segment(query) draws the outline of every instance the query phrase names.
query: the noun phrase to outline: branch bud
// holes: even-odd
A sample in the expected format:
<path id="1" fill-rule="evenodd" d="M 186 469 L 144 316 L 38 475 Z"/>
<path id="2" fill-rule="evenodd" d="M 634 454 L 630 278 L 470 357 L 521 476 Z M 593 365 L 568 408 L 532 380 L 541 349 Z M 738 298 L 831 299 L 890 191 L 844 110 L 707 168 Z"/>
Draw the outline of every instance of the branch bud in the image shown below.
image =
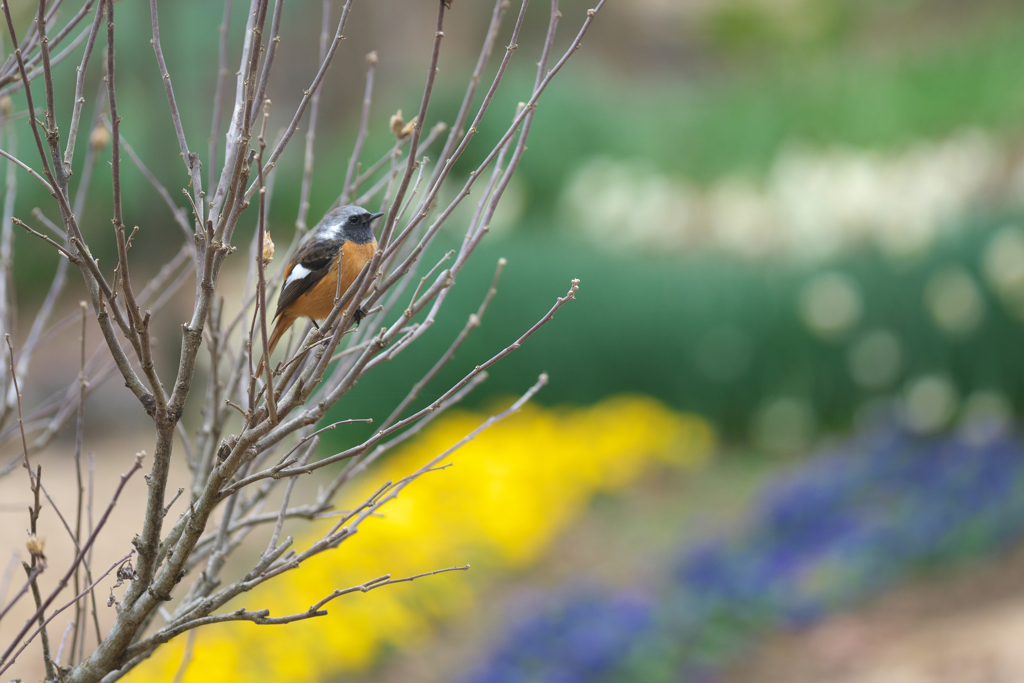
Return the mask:
<path id="1" fill-rule="evenodd" d="M 105 148 L 110 141 L 111 135 L 107 128 L 102 124 L 98 124 L 93 130 L 90 135 L 90 143 L 97 152 Z"/>
<path id="2" fill-rule="evenodd" d="M 45 538 L 31 533 L 26 542 L 26 548 L 33 560 L 43 567 L 46 567 L 46 558 L 44 553 L 45 543 Z"/>
<path id="3" fill-rule="evenodd" d="M 401 108 L 390 119 L 389 125 L 391 130 L 396 137 L 400 139 L 401 135 L 401 131 L 404 126 L 404 121 Z"/>
<path id="4" fill-rule="evenodd" d="M 275 245 L 270 235 L 269 231 L 264 231 L 262 250 L 262 263 L 264 267 L 272 261 L 275 250 Z"/>
<path id="5" fill-rule="evenodd" d="M 416 125 L 418 117 L 414 117 L 409 123 L 405 124 L 402 114 L 402 110 L 400 109 L 390 118 L 390 128 L 396 139 L 401 140 L 411 135 Z"/>

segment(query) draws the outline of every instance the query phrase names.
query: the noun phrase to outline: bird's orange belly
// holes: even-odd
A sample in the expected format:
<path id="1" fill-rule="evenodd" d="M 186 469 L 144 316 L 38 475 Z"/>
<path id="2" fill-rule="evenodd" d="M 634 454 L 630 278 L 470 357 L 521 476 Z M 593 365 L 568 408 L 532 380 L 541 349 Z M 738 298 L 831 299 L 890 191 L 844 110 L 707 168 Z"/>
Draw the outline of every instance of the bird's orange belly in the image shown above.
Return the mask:
<path id="1" fill-rule="evenodd" d="M 320 280 L 315 286 L 299 297 L 290 308 L 296 317 L 306 317 L 314 319 L 322 319 L 327 317 L 333 308 L 335 298 L 339 291 L 342 296 L 377 250 L 377 243 L 373 241 L 363 244 L 356 244 L 346 241 L 342 246 L 340 291 L 338 284 L 339 269 L 336 261 L 327 275 Z"/>

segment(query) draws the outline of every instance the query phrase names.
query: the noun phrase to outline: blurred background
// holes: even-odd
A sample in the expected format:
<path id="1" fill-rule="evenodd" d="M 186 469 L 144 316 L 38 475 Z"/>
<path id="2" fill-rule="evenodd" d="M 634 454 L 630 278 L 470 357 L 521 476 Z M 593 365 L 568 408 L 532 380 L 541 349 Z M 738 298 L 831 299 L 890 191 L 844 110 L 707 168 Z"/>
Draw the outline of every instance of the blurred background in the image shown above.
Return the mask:
<path id="1" fill-rule="evenodd" d="M 549 682 L 620 681 L 749 682 L 1024 681 L 1024 444 L 1017 421 L 1024 398 L 1024 6 L 1008 0 L 634 0 L 607 3 L 580 51 L 541 99 L 528 150 L 489 234 L 452 291 L 443 316 L 415 350 L 378 369 L 336 407 L 337 416 L 383 418 L 450 343 L 483 296 L 500 256 L 509 262 L 485 320 L 422 398 L 433 399 L 474 365 L 508 345 L 580 277 L 579 298 L 498 367 L 481 390 L 359 483 L 365 490 L 408 471 L 447 447 L 547 371 L 552 380 L 531 406 L 457 453 L 454 468 L 421 481 L 372 529 L 269 593 L 246 599 L 279 613 L 386 572 L 403 575 L 469 562 L 474 568 L 335 602 L 329 617 L 275 629 L 235 624 L 199 632 L 186 680 Z M 418 106 L 432 31 L 434 3 L 377 0 L 354 5 L 348 36 L 323 88 L 310 223 L 337 197 L 357 126 L 367 51 L 380 57 L 366 160 L 390 148 L 389 115 Z M 128 0 L 119 4 L 118 90 L 123 134 L 169 189 L 187 185 L 148 38 L 148 6 Z M 193 1 L 161 4 L 162 39 L 190 141 L 208 139 L 220 4 Z M 454 0 L 428 123 L 453 119 L 491 11 L 490 2 Z M 285 14 L 268 131 L 282 128 L 314 72 L 321 3 L 308 2 Z M 534 0 L 507 83 L 454 175 L 466 177 L 529 93 L 548 7 Z M 126 164 L 126 223 L 140 225 L 138 253 L 174 253 L 181 236 L 145 179 Z M 298 208 L 303 147 L 294 142 L 277 169 L 270 213 L 274 240 L 288 244 Z M 52 251 L 18 234 L 16 284 L 25 311 L 38 305 L 56 263 Z M 181 638 L 132 675 L 133 680 L 171 680 L 182 659 Z M 133 399 L 114 393 L 88 405 L 94 430 L 131 408 Z M 84 218 L 101 261 L 115 259 L 103 210 Z M 589 4 L 564 0 L 559 52 L 569 44 Z M 176 365 L 177 316 L 163 317 L 165 373 Z M 459 242 L 470 214 L 459 213 L 434 249 L 436 256 Z M 57 370 L 78 372 L 75 355 L 39 378 L 38 393 L 60 386 Z M 105 207 L 111 181 L 98 172 L 89 203 Z M 321 447 L 322 456 L 366 434 L 355 427 Z M 23 180 L 18 208 L 49 204 Z M 232 46 L 240 42 L 245 7 L 235 7 Z M 17 145 L 32 149 L 26 125 Z"/>

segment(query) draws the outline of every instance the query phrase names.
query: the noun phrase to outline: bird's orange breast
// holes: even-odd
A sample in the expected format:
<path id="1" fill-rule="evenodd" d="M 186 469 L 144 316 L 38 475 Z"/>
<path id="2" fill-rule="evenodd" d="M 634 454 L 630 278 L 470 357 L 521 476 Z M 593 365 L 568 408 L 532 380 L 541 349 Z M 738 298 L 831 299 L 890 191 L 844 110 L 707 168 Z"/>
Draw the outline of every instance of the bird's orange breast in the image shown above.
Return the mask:
<path id="1" fill-rule="evenodd" d="M 339 293 L 338 279 L 339 269 L 337 259 L 327 275 L 306 292 L 299 296 L 289 308 L 289 312 L 296 317 L 308 317 L 314 319 L 322 319 L 328 316 L 333 308 L 335 296 Z M 363 268 L 376 252 L 377 244 L 374 240 L 360 245 L 347 241 L 342 244 L 340 273 L 341 277 L 340 293 L 344 294 Z"/>

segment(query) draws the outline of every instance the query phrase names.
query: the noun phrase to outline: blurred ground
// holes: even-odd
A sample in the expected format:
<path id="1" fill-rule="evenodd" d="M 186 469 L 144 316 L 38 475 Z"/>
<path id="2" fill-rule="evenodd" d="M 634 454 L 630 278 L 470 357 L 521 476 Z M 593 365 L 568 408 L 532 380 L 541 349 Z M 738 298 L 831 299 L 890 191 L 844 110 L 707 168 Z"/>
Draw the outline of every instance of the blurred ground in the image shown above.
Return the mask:
<path id="1" fill-rule="evenodd" d="M 808 631 L 770 636 L 724 677 L 723 683 L 1010 683 L 1024 680 L 1024 587 L 1024 548 L 1017 548 L 1014 552 L 899 588 L 852 612 L 834 615 Z"/>

